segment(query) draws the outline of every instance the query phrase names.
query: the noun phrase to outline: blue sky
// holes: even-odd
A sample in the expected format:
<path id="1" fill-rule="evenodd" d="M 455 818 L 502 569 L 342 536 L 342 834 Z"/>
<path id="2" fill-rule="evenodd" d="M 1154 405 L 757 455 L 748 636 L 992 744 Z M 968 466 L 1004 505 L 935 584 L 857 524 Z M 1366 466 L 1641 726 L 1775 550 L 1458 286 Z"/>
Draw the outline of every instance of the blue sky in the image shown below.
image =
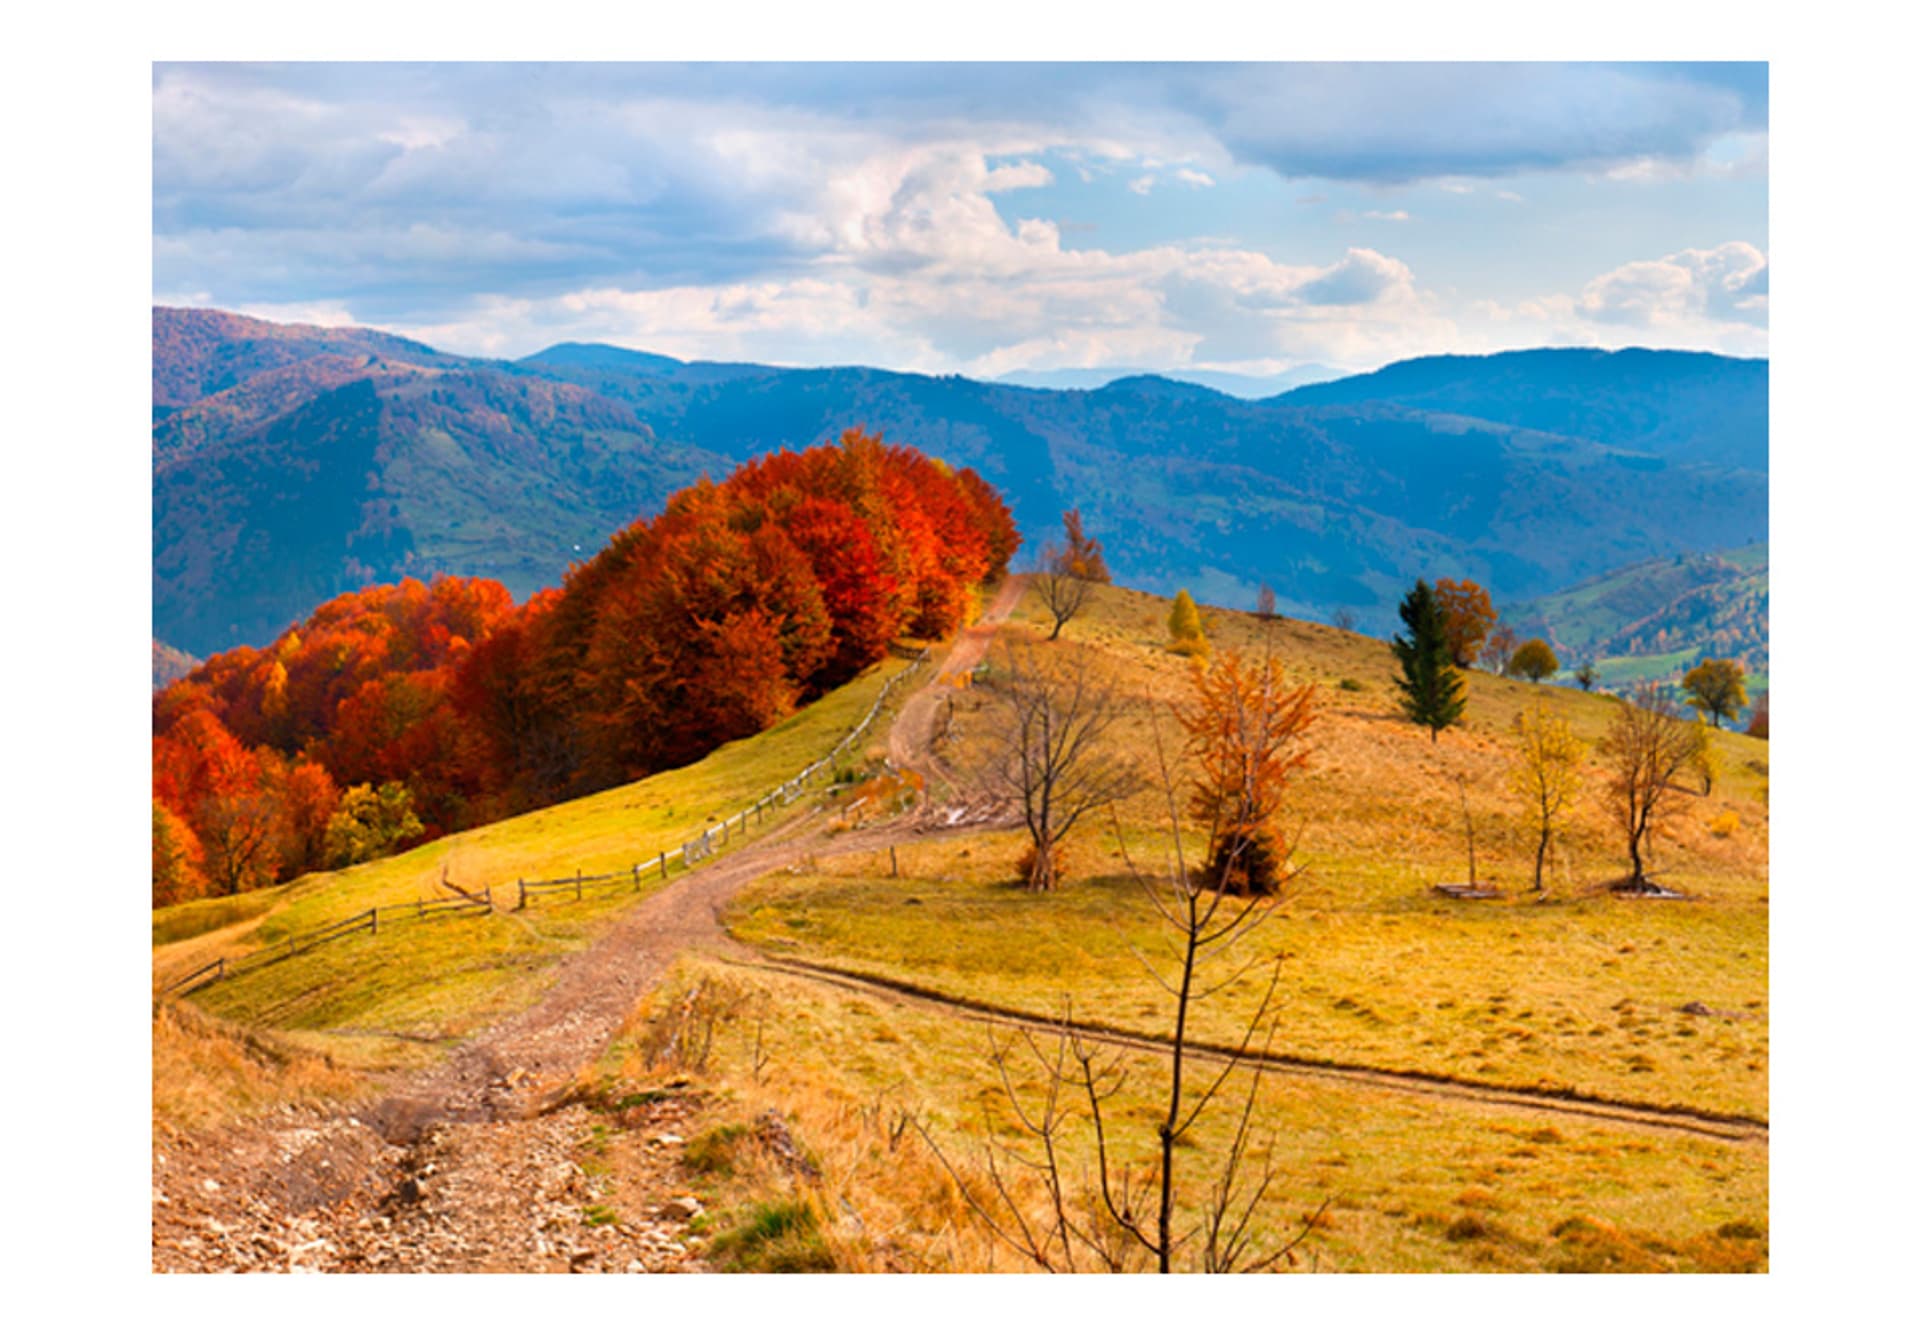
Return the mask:
<path id="1" fill-rule="evenodd" d="M 1650 345 L 1767 354 L 1767 70 L 1757 65 L 280 65 L 159 65 L 154 68 L 154 299 L 294 319 L 385 327 L 457 352 L 517 357 L 564 339 L 608 341 L 690 358 L 862 364 L 977 375 L 1074 367 L 1200 367 L 1265 375 L 1308 362 L 1362 370 L 1407 355 L 1553 344 Z"/>

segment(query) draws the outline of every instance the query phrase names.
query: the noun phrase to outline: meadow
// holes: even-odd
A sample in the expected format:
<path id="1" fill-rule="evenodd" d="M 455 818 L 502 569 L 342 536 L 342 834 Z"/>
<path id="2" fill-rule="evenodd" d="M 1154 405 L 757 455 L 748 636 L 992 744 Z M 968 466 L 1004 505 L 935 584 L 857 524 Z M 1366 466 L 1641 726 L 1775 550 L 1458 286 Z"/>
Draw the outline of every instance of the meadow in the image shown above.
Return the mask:
<path id="1" fill-rule="evenodd" d="M 1685 900 L 1628 900 L 1596 887 L 1624 869 L 1625 847 L 1606 816 L 1599 755 L 1589 754 L 1581 799 L 1549 862 L 1545 899 L 1531 893 L 1533 834 L 1506 786 L 1514 713 L 1538 702 L 1597 743 L 1619 703 L 1603 695 L 1470 673 L 1466 721 L 1434 740 L 1396 715 L 1386 645 L 1326 627 L 1212 611 L 1213 649 L 1273 650 L 1292 681 L 1317 683 L 1322 714 L 1308 737 L 1315 753 L 1288 804 L 1296 875 L 1288 896 L 1238 956 L 1214 960 L 1208 978 L 1256 966 L 1196 1009 L 1191 1029 L 1200 1040 L 1236 1044 L 1277 960 L 1274 1053 L 1519 1089 L 1556 1089 L 1616 1101 L 1765 1120 L 1768 1109 L 1767 744 L 1741 735 L 1718 734 L 1711 795 L 1674 794 L 1674 818 L 1654 849 L 1655 872 Z M 1261 1091 L 1259 1121 L 1282 1145 L 1284 1199 L 1263 1212 L 1275 1236 L 1330 1191 L 1336 1222 L 1315 1232 L 1322 1262 L 1337 1268 L 1743 1268 L 1764 1264 L 1768 1158 L 1764 1139 L 1733 1143 L 1270 1076 Z M 729 930 L 768 953 L 1046 1017 L 1063 1011 L 1145 1035 L 1171 1032 L 1174 1003 L 1145 970 L 1171 961 L 1140 876 L 1163 872 L 1172 851 L 1166 795 L 1149 786 L 1070 850 L 1068 882 L 1051 894 L 1028 893 L 1013 874 L 1023 835 L 1002 832 L 815 861 L 761 881 L 735 901 Z M 891 1107 L 911 1106 L 967 1145 L 983 1135 L 996 1084 L 984 1036 L 966 1025 L 801 979 L 749 980 L 770 1015 L 755 1024 L 789 1043 L 763 1081 L 742 1081 L 736 1057 L 727 1098 L 796 1106 L 832 1157 L 851 1154 Z M 1167 706 L 1181 702 L 1190 666 L 1166 648 L 1165 600 L 1108 587 L 1047 652 L 1091 653 L 1125 710 L 1112 743 L 1144 759 L 1181 741 Z M 984 754 L 992 670 L 956 704 L 949 757 L 960 768 Z M 1476 871 L 1505 887 L 1501 899 L 1470 903 L 1436 895 L 1434 884 L 1468 877 L 1461 785 L 1473 817 Z M 822 1223 L 846 1263 L 888 1264 Z M 1049 626 L 1030 595 L 1015 623 L 1037 638 Z M 890 1187 L 910 1199 L 936 1194 L 937 1174 Z M 991 1257 L 963 1247 L 940 1261 L 978 1267 Z M 1154 1108 L 1132 1107 L 1128 1123 L 1144 1136 Z"/>

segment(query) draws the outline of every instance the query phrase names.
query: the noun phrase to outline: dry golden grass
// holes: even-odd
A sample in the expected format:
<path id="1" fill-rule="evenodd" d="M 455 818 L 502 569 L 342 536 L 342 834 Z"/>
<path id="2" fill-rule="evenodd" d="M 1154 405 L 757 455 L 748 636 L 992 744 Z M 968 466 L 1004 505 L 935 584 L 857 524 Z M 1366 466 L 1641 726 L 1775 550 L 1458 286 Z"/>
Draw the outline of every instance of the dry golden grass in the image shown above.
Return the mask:
<path id="1" fill-rule="evenodd" d="M 1271 633 L 1291 678 L 1323 686 L 1313 765 L 1289 808 L 1299 834 L 1297 894 L 1264 929 L 1257 948 L 1284 954 L 1276 1050 L 1300 1056 L 1762 1117 L 1768 1112 L 1766 745 L 1722 735 L 1723 776 L 1710 798 L 1678 797 L 1671 831 L 1656 847 L 1656 874 L 1694 896 L 1687 902 L 1627 902 L 1586 888 L 1622 870 L 1624 852 L 1601 807 L 1598 765 L 1552 859 L 1548 901 L 1453 902 L 1432 893 L 1434 882 L 1467 878 L 1456 776 L 1467 784 L 1480 871 L 1522 891 L 1531 875 L 1532 832 L 1506 786 L 1512 715 L 1537 700 L 1596 742 L 1618 704 L 1603 698 L 1472 674 L 1467 725 L 1433 741 L 1394 714 L 1386 646 L 1320 626 L 1284 622 Z M 1764 1144 L 1727 1145 L 1296 1082 L 1270 1087 L 1260 1119 L 1287 1145 L 1287 1199 L 1274 1228 L 1314 1207 L 1314 1189 L 1336 1193 L 1333 1222 L 1314 1242 L 1330 1267 L 1378 1269 L 1745 1269 L 1766 1266 L 1767 1152 Z M 1047 1015 L 1070 994 L 1077 1013 L 1144 1032 L 1169 1033 L 1172 1007 L 1133 959 L 1158 940 L 1158 927 L 1110 829 L 1074 847 L 1075 878 L 1057 894 L 1034 897 L 1015 887 L 1020 835 L 989 835 L 899 849 L 899 878 L 884 853 L 838 858 L 761 884 L 735 907 L 735 933 L 766 948 Z M 776 1030 L 809 1044 L 780 1079 L 820 1089 L 815 1135 L 832 1140 L 835 1108 L 911 1093 L 963 1143 L 994 1096 L 984 1048 L 941 1019 L 800 985 Z M 1091 652 L 1129 710 L 1117 738 L 1137 755 L 1153 753 L 1153 713 L 1182 697 L 1186 663 L 1163 647 L 1164 601 L 1103 589 L 1090 615 L 1069 627 L 1070 652 Z M 1164 796 L 1144 793 L 1121 809 L 1118 825 L 1137 864 L 1159 870 L 1169 853 Z M 1252 977 L 1199 1011 L 1198 1036 L 1230 1042 L 1257 998 Z M 957 757 L 984 743 L 985 682 L 956 709 Z M 1217 647 L 1252 647 L 1266 628 L 1246 617 L 1216 614 L 1209 632 Z M 921 1169 L 903 1159 L 895 1194 L 938 1200 Z M 981 1268 L 983 1255 L 934 1247 L 925 1263 Z M 1163 741 L 1178 743 L 1162 711 Z"/>
<path id="2" fill-rule="evenodd" d="M 289 1106 L 320 1107 L 339 1103 L 353 1096 L 360 1088 L 359 1079 L 325 1053 L 295 1038 L 259 1032 L 209 1016 L 191 1005 L 164 1002 L 156 1006 L 152 1025 L 153 1121 L 156 1128 L 177 1131 L 204 1130 L 235 1122 L 260 1112 Z"/>
<path id="3" fill-rule="evenodd" d="M 688 1074 L 705 1093 L 704 1132 L 689 1139 L 688 1157 L 723 1229 L 772 1202 L 805 1201 L 837 1268 L 854 1271 L 1019 1269 L 1021 1260 L 974 1222 L 953 1177 L 904 1118 L 918 1117 L 972 1191 L 983 1189 L 979 1146 L 1010 1119 L 982 1026 L 758 969 L 691 962 L 635 1015 L 600 1071 L 614 1090 L 652 1088 L 670 1071 Z M 1257 1122 L 1273 1139 L 1278 1185 L 1259 1213 L 1258 1233 L 1270 1242 L 1286 1238 L 1325 1204 L 1327 1216 L 1300 1251 L 1301 1263 L 1330 1270 L 1752 1270 L 1766 1267 L 1767 1170 L 1765 1144 L 1729 1143 L 1513 1109 L 1413 1097 L 1299 1077 L 1268 1077 L 1260 1087 Z M 1109 1108 L 1123 1160 L 1138 1161 L 1149 1148 L 1165 1069 L 1161 1058 L 1134 1055 L 1128 1091 Z M 1216 1168 L 1227 1122 L 1204 1120 L 1177 1159 L 1183 1200 L 1194 1200 Z M 725 996 L 708 1041 L 663 1062 L 661 1032 L 675 1027 L 694 993 Z M 807 1167 L 769 1152 L 755 1131 L 772 1112 L 790 1129 Z M 1070 1144 L 1077 1175 L 1088 1145 L 1081 1136 Z M 1039 1083 L 1022 1076 L 1015 1087 L 1031 1095 Z"/>
<path id="4" fill-rule="evenodd" d="M 1434 741 L 1390 712 L 1391 660 L 1383 644 L 1320 626 L 1287 621 L 1273 628 L 1275 647 L 1293 680 L 1359 682 L 1361 690 L 1325 689 L 1311 767 L 1294 791 L 1289 816 L 1299 834 L 1295 893 L 1250 947 L 1285 956 L 1276 1049 L 1294 1055 L 1762 1117 L 1768 1105 L 1766 806 L 1756 798 L 1766 745 L 1745 737 L 1720 737 L 1728 761 L 1711 797 L 1677 796 L 1673 833 L 1656 847 L 1656 874 L 1696 897 L 1686 902 L 1625 901 L 1585 888 L 1622 870 L 1625 857 L 1598 801 L 1603 778 L 1594 770 L 1555 857 L 1548 900 L 1452 901 L 1431 892 L 1434 882 L 1466 879 L 1467 859 L 1455 775 L 1464 777 L 1474 815 L 1478 871 L 1518 890 L 1530 888 L 1533 836 L 1503 780 L 1514 755 L 1510 718 L 1538 701 L 1592 740 L 1604 731 L 1612 700 L 1473 674 L 1467 726 Z M 1081 1013 L 1143 1032 L 1171 1032 L 1171 1005 L 1134 959 L 1159 941 L 1159 927 L 1109 828 L 1071 848 L 1075 874 L 1060 892 L 1034 897 L 1015 888 L 1020 835 L 990 835 L 900 849 L 898 880 L 885 853 L 821 860 L 811 872 L 765 880 L 736 905 L 732 929 L 763 947 L 1046 1014 L 1069 993 Z M 1167 745 L 1178 743 L 1163 708 L 1182 697 L 1186 664 L 1164 648 L 1165 601 L 1104 588 L 1063 652 L 1091 652 L 1127 707 L 1118 744 L 1151 755 L 1155 710 Z M 1170 852 L 1164 794 L 1142 793 L 1119 812 L 1126 842 L 1139 865 L 1158 871 Z M 1199 1036 L 1232 1041 L 1265 978 L 1252 975 L 1199 1014 Z M 1217 647 L 1250 647 L 1266 629 L 1252 618 L 1215 612 L 1209 632 Z M 986 744 L 979 714 L 992 697 L 983 685 L 957 711 L 958 751 Z"/>

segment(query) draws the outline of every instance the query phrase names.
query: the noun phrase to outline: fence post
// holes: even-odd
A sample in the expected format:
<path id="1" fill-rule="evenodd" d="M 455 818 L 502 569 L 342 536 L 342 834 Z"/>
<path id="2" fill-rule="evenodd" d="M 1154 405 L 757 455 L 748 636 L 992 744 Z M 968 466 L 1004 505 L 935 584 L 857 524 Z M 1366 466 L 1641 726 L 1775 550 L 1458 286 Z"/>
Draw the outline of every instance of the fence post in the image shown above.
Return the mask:
<path id="1" fill-rule="evenodd" d="M 489 915 L 494 911 L 490 884 L 483 886 L 483 894 L 487 907 Z"/>
<path id="2" fill-rule="evenodd" d="M 524 910 L 526 905 L 526 893 L 524 877 L 518 879 L 518 887 L 519 893 L 516 911 Z"/>
<path id="3" fill-rule="evenodd" d="M 576 901 L 580 900 L 582 892 L 583 880 L 583 873 L 581 869 L 577 867 L 576 872 Z"/>
<path id="4" fill-rule="evenodd" d="M 370 934 L 377 934 L 378 926 L 378 908 L 374 907 L 369 909 Z"/>
<path id="5" fill-rule="evenodd" d="M 640 867 L 637 862 L 632 869 L 632 873 L 635 892 L 639 892 L 641 883 L 641 876 Z"/>
<path id="6" fill-rule="evenodd" d="M 665 852 L 663 850 L 659 855 L 659 859 L 660 875 L 663 882 L 667 879 L 667 860 Z"/>

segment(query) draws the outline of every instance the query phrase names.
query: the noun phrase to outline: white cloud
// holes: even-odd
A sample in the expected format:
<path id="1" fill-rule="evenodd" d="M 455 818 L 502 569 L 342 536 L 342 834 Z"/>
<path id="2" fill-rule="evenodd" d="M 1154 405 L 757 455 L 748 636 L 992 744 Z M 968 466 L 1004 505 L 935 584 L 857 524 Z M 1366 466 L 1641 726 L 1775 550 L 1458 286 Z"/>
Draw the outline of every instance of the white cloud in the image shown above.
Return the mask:
<path id="1" fill-rule="evenodd" d="M 1042 164 L 1034 162 L 1022 162 L 995 168 L 988 172 L 981 186 L 984 191 L 990 193 L 1029 188 L 1043 187 L 1053 183 L 1054 179 L 1052 172 Z"/>
<path id="2" fill-rule="evenodd" d="M 310 303 L 246 303 L 236 307 L 237 313 L 272 322 L 313 325 L 332 328 L 350 327 L 361 323 L 347 306 L 339 302 L 323 301 Z"/>
<path id="3" fill-rule="evenodd" d="M 1188 185 L 1200 188 L 1206 188 L 1213 187 L 1216 183 L 1215 179 L 1206 172 L 1190 168 L 1182 167 L 1175 171 L 1174 175 L 1177 180 Z"/>
<path id="4" fill-rule="evenodd" d="M 1405 209 L 1387 211 L 1381 210 L 1371 210 L 1363 212 L 1361 216 L 1365 219 L 1401 223 L 1409 221 L 1411 216 Z"/>
<path id="5" fill-rule="evenodd" d="M 1752 244 L 1733 240 L 1710 250 L 1688 249 L 1655 260 L 1631 262 L 1599 276 L 1586 285 L 1578 301 L 1578 311 L 1586 320 L 1651 329 L 1671 328 L 1703 322 L 1736 323 L 1765 327 L 1768 317 L 1768 264 L 1766 256 Z"/>
<path id="6" fill-rule="evenodd" d="M 1156 177 L 1150 173 L 1131 180 L 1128 184 L 1128 189 L 1137 195 L 1144 196 L 1150 193 L 1156 183 Z"/>
<path id="7" fill-rule="evenodd" d="M 1683 250 L 1657 260 L 1631 261 L 1596 277 L 1577 294 L 1552 293 L 1510 303 L 1488 300 L 1468 301 L 1459 313 L 1480 339 L 1493 346 L 1572 345 L 1615 347 L 1634 345 L 1697 349 L 1738 356 L 1768 356 L 1767 308 L 1768 260 L 1757 247 L 1735 240 L 1710 249 Z"/>

